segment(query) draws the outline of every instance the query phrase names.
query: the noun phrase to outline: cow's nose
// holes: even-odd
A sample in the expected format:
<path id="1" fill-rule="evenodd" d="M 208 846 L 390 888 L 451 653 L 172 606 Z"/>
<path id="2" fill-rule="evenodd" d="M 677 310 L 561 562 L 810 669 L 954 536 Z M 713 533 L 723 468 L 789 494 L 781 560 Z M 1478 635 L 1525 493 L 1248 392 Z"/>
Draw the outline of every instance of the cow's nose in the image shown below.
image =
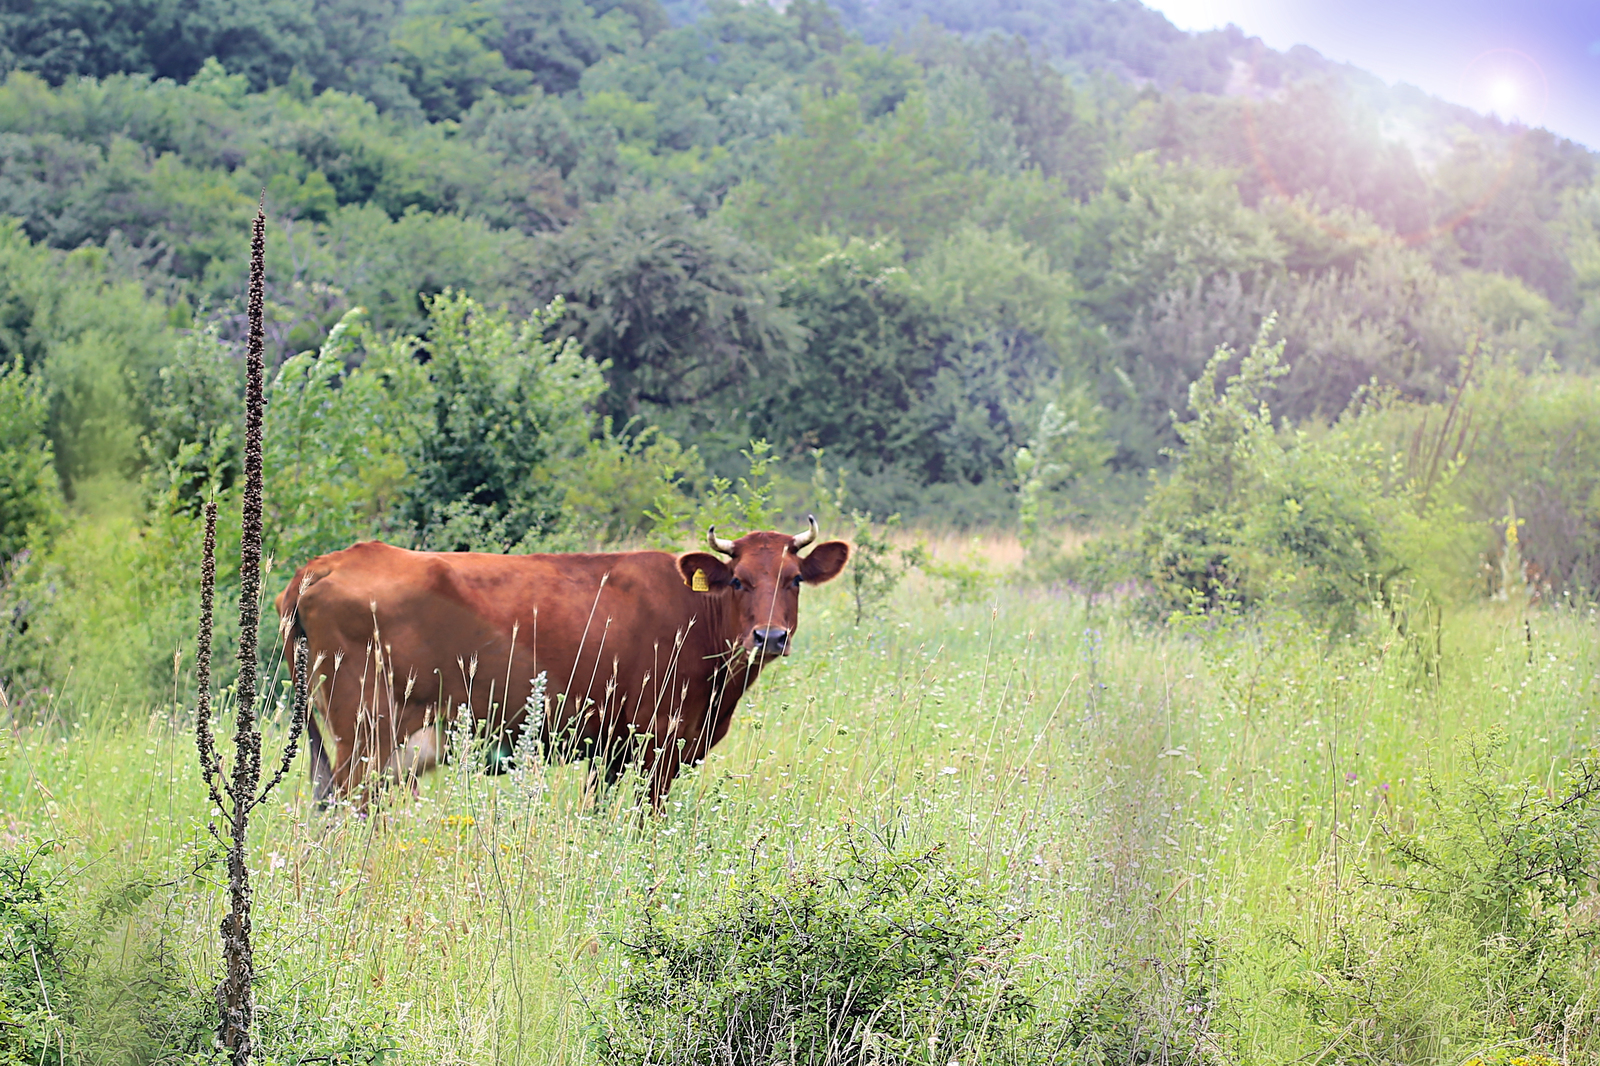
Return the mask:
<path id="1" fill-rule="evenodd" d="M 787 629 L 780 627 L 759 627 L 754 630 L 756 650 L 768 653 L 782 653 L 786 651 L 789 634 Z"/>

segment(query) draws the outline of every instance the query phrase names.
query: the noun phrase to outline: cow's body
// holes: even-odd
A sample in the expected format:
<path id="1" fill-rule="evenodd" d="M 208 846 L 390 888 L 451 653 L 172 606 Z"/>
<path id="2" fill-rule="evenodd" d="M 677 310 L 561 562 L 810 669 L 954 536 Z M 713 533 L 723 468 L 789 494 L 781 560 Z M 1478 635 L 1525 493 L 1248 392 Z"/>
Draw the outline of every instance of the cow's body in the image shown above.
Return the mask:
<path id="1" fill-rule="evenodd" d="M 658 804 L 681 766 L 701 759 L 726 733 L 736 704 L 771 655 L 788 653 L 787 635 L 774 648 L 749 633 L 763 634 L 761 615 L 792 631 L 801 569 L 810 565 L 781 533 L 758 533 L 736 542 L 764 574 L 776 556 L 772 592 L 786 579 L 794 585 L 787 612 L 777 597 L 754 617 L 750 610 L 751 582 L 731 580 L 739 553 L 727 564 L 701 552 L 679 558 L 663 552 L 527 555 L 415 552 L 371 542 L 319 557 L 302 567 L 276 602 L 290 643 L 303 633 L 313 661 L 313 688 L 333 749 L 330 761 L 312 722 L 313 774 L 318 795 L 356 793 L 377 772 L 410 776 L 430 767 L 438 755 L 436 727 L 466 707 L 496 735 L 510 739 L 521 725 L 534 677 L 546 674 L 548 707 L 541 738 L 551 756 L 597 758 L 610 779 L 636 754 Z M 693 576 L 725 568 L 727 580 L 691 587 Z M 835 576 L 849 550 L 839 543 L 837 565 L 819 581 Z"/>

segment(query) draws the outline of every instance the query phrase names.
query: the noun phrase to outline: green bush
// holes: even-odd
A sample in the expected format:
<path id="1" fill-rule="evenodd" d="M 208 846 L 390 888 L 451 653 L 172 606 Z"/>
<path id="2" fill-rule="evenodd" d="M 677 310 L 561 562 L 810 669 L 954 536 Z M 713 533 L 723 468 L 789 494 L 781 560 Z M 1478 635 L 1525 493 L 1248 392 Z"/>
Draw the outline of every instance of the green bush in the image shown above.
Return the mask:
<path id="1" fill-rule="evenodd" d="M 923 853 L 856 846 L 852 840 L 836 867 L 768 863 L 739 878 L 721 899 L 700 912 L 674 918 L 647 909 L 631 929 L 614 937 L 627 968 L 594 1015 L 595 1050 L 605 1064 L 825 1062 L 830 1064 L 995 1061 L 1020 1053 L 1034 1004 L 1025 988 L 1019 931 L 1026 917 L 936 849 Z"/>
<path id="2" fill-rule="evenodd" d="M 8 849 L 0 852 L 0 953 L 0 1063 L 10 1066 L 64 1063 L 64 1034 L 74 1002 L 74 983 L 66 962 L 71 946 L 60 912 L 60 903 L 51 887 L 40 879 L 33 866 L 39 852 L 28 854 Z"/>
<path id="3" fill-rule="evenodd" d="M 905 576 L 912 570 L 927 564 L 927 552 L 921 544 L 896 550 L 888 536 L 899 526 L 899 515 L 891 515 L 876 527 L 870 515 L 856 510 L 849 515 L 854 527 L 848 537 L 852 549 L 849 568 L 845 575 L 845 585 L 854 605 L 856 626 L 880 612 Z"/>
<path id="4" fill-rule="evenodd" d="M 149 514 L 105 513 L 72 523 L 46 547 L 28 554 L 0 590 L 0 681 L 18 717 L 39 717 L 49 713 L 70 720 L 88 711 L 103 709 L 115 715 L 131 707 L 166 707 L 174 700 L 174 685 L 193 662 L 194 619 L 198 610 L 199 527 L 173 492 L 161 498 Z M 237 553 L 218 559 L 218 573 L 235 575 L 219 592 L 219 613 L 237 592 Z M 236 631 L 223 630 L 216 642 L 216 655 L 224 662 L 231 656 Z M 224 498 L 221 523 L 238 522 L 237 498 Z"/>
<path id="5" fill-rule="evenodd" d="M 194 890 L 184 877 L 167 883 L 136 861 L 118 868 L 64 874 L 54 868 L 47 843 L 30 849 L 0 848 L 0 1066 L 99 1066 L 106 1063 L 221 1066 L 231 1060 L 216 1044 L 217 1015 L 211 989 L 196 987 L 173 950 L 175 904 Z M 301 988 L 282 996 L 272 981 L 258 984 L 259 1014 L 257 1061 L 265 1066 L 320 1062 L 343 1066 L 376 1066 L 396 1049 L 389 1018 L 367 1006 L 316 1009 L 305 1003 Z"/>
<path id="6" fill-rule="evenodd" d="M 213 330 L 196 330 L 179 340 L 170 362 L 158 371 L 159 383 L 151 400 L 151 431 L 141 440 L 148 467 L 146 490 L 158 494 L 173 490 L 179 510 L 196 515 L 208 494 L 229 490 L 242 471 L 242 445 L 243 367 Z"/>
<path id="7" fill-rule="evenodd" d="M 42 387 L 25 372 L 19 356 L 7 366 L 0 365 L 0 565 L 31 544 L 40 544 L 62 524 L 62 503 L 51 443 L 46 435 L 47 409 Z"/>
<path id="8" fill-rule="evenodd" d="M 359 308 L 343 316 L 318 351 L 295 355 L 283 363 L 269 390 L 264 449 L 268 551 L 292 567 L 322 553 L 343 548 L 358 540 L 377 537 L 409 543 L 412 534 L 394 510 L 412 478 L 431 395 L 426 369 L 412 356 L 418 342 L 413 338 L 377 339 Z"/>
<path id="9" fill-rule="evenodd" d="M 1261 393 L 1288 370 L 1278 363 L 1284 343 L 1267 344 L 1274 322 L 1269 316 L 1252 347 L 1218 393 L 1219 378 L 1236 353 L 1220 348 L 1190 390 L 1191 419 L 1175 426 L 1183 445 L 1173 477 L 1151 493 L 1139 535 L 1155 603 L 1161 614 L 1255 608 L 1272 601 L 1283 602 L 1340 631 L 1348 631 L 1364 603 L 1392 600 L 1396 580 L 1411 567 L 1397 546 L 1414 543 L 1403 535 L 1421 522 L 1410 497 L 1410 486 L 1394 478 L 1385 451 L 1342 426 L 1318 435 L 1277 430 Z"/>
<path id="10" fill-rule="evenodd" d="M 543 337 L 564 315 L 560 301 L 520 323 L 461 294 L 447 292 L 429 302 L 430 326 L 427 342 L 431 410 L 422 427 L 413 474 L 402 494 L 401 512 L 413 524 L 420 546 L 438 550 L 507 550 L 519 544 L 528 545 L 559 531 L 562 519 L 560 486 L 553 475 L 561 461 L 583 452 L 592 427 L 591 407 L 605 387 L 598 364 L 585 357 L 576 341 L 549 343 Z"/>
<path id="11" fill-rule="evenodd" d="M 1495 522 L 1512 509 L 1526 521 L 1518 533 L 1520 551 L 1530 567 L 1526 575 L 1534 589 L 1580 592 L 1600 589 L 1600 381 L 1549 371 L 1525 375 L 1509 367 L 1493 370 L 1469 398 L 1473 417 L 1472 434 L 1462 469 L 1449 493 L 1478 524 L 1478 546 L 1495 562 L 1504 544 L 1493 532 Z"/>

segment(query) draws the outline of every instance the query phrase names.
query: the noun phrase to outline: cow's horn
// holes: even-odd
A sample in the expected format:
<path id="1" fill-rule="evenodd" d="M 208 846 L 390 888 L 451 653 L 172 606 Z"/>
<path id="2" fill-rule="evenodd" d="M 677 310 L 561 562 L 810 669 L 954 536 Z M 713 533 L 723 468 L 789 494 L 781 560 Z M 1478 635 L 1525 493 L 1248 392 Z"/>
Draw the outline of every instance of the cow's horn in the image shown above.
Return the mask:
<path id="1" fill-rule="evenodd" d="M 708 526 L 708 540 L 711 547 L 718 552 L 731 556 L 734 550 L 734 541 L 718 538 L 715 533 L 715 525 Z"/>
<path id="2" fill-rule="evenodd" d="M 792 549 L 797 552 L 813 542 L 819 534 L 819 524 L 814 514 L 807 514 L 808 530 L 793 537 Z"/>

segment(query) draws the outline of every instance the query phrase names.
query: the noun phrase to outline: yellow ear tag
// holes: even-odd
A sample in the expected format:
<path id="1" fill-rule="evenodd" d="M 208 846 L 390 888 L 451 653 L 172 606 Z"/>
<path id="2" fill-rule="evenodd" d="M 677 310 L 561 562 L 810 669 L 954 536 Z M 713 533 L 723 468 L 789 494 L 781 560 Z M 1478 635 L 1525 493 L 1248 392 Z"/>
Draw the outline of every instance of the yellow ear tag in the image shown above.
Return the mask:
<path id="1" fill-rule="evenodd" d="M 698 568 L 693 575 L 691 583 L 691 590 L 698 592 L 710 592 L 710 586 L 704 571 Z"/>

